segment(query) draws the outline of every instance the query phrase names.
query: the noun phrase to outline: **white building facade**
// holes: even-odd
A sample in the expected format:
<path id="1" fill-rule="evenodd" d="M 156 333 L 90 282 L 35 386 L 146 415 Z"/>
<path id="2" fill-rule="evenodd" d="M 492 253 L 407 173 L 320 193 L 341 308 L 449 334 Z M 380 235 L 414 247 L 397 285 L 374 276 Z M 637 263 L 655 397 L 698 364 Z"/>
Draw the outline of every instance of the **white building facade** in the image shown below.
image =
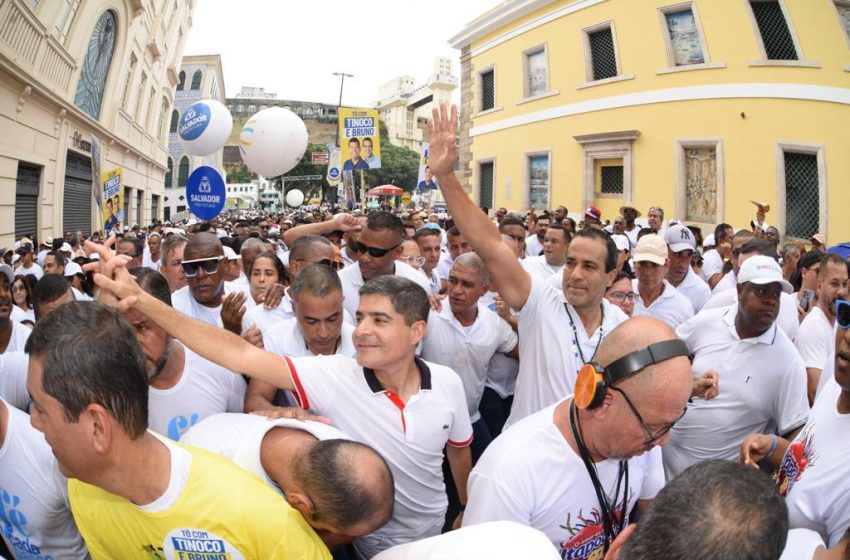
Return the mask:
<path id="1" fill-rule="evenodd" d="M 224 79 L 220 56 L 215 55 L 184 56 L 175 92 L 176 98 L 170 116 L 170 123 L 168 137 L 168 157 L 166 163 L 167 170 L 164 180 L 165 189 L 164 210 L 164 220 L 168 220 L 173 215 L 188 209 L 186 197 L 186 184 L 192 171 L 201 166 L 210 166 L 223 175 L 223 147 L 214 153 L 206 156 L 194 156 L 186 153 L 177 134 L 178 123 L 183 112 L 195 102 L 206 99 L 211 99 L 225 103 Z"/>
<path id="2" fill-rule="evenodd" d="M 166 173 L 168 116 L 173 100 L 185 42 L 196 0 L 7 0 L 0 3 L 0 246 L 10 246 L 14 239 L 33 236 L 39 240 L 68 231 L 102 229 L 100 214 L 92 189 L 92 145 L 94 136 L 101 145 L 101 171 L 121 167 L 123 178 L 125 224 L 148 223 L 162 215 L 163 182 Z"/>

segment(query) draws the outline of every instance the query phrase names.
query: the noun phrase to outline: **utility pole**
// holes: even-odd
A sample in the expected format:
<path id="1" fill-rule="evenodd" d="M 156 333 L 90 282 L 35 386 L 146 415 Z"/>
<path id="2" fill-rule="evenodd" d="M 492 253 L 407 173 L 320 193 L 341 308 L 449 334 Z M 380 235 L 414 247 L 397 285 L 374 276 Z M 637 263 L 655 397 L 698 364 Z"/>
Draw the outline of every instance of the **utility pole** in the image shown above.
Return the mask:
<path id="1" fill-rule="evenodd" d="M 347 77 L 352 78 L 355 76 L 353 74 L 349 74 L 342 72 L 333 72 L 333 76 L 340 76 L 341 80 L 338 106 L 338 110 L 340 106 L 341 108 L 344 83 L 344 79 Z"/>

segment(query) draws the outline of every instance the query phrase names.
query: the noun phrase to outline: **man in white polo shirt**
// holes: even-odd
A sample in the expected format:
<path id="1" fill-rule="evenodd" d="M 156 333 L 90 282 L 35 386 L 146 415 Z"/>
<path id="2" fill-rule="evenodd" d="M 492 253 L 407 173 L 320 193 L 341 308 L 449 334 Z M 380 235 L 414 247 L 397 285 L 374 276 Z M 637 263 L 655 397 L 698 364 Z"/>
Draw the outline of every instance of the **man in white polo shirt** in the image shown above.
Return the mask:
<path id="1" fill-rule="evenodd" d="M 542 278 L 547 279 L 555 274 L 562 274 L 567 257 L 567 252 L 572 236 L 562 224 L 553 224 L 547 227 L 543 243 L 542 255 L 529 256 L 521 260 L 522 267 L 530 274 Z"/>
<path id="2" fill-rule="evenodd" d="M 656 233 L 642 236 L 638 241 L 634 260 L 636 277 L 633 283 L 637 296 L 632 317 L 647 315 L 653 316 L 665 322 L 674 329 L 695 315 L 690 301 L 665 279 L 669 263 L 667 242 Z"/>
<path id="3" fill-rule="evenodd" d="M 3 263 L 0 267 L 0 355 L 9 352 L 22 351 L 31 331 L 28 327 L 12 319 L 12 312 L 15 307 L 11 291 L 14 278 L 11 268 Z"/>
<path id="4" fill-rule="evenodd" d="M 394 492 L 392 475 L 384 459 L 369 446 L 352 441 L 349 436 L 335 428 L 320 422 L 281 418 L 274 420 L 251 414 L 220 413 L 206 418 L 194 426 L 181 437 L 180 443 L 205 449 L 226 457 L 257 476 L 273 489 L 282 493 L 292 507 L 299 511 L 331 550 L 348 543 L 354 538 L 370 534 L 384 524 L 391 516 Z"/>
<path id="5" fill-rule="evenodd" d="M 808 394 L 810 404 L 814 401 L 816 390 L 824 383 L 820 383 L 821 373 L 826 363 L 831 360 L 834 353 L 835 336 L 834 332 L 835 318 L 835 300 L 846 300 L 848 292 L 848 274 L 846 262 L 838 255 L 830 254 L 824 257 L 820 264 L 818 279 L 816 304 L 802 322 L 794 340 L 806 368 L 808 380 Z"/>
<path id="6" fill-rule="evenodd" d="M 440 277 L 437 269 L 442 255 L 441 248 L 442 239 L 441 230 L 438 228 L 429 227 L 430 224 L 416 230 L 413 239 L 416 243 L 419 249 L 421 256 L 425 259 L 419 271 L 426 279 L 429 285 L 428 290 L 431 295 L 439 294 L 443 291 L 445 284 L 445 280 Z"/>
<path id="7" fill-rule="evenodd" d="M 781 292 L 792 292 L 792 286 L 782 278 L 781 268 L 772 258 L 760 255 L 748 258 L 741 266 L 738 276 L 738 303 L 729 307 L 704 311 L 677 329 L 677 335 L 685 341 L 694 357 L 692 368 L 694 378 L 709 370 L 716 372 L 719 378 L 720 393 L 716 399 L 691 403 L 687 416 L 671 431 L 670 442 L 663 451 L 665 471 L 668 481 L 692 464 L 707 459 L 736 459 L 741 444 L 748 435 L 774 426 L 779 435 L 793 437 L 806 421 L 809 409 L 806 393 L 806 374 L 801 358 L 788 337 L 776 325 Z"/>
<path id="8" fill-rule="evenodd" d="M 668 260 L 669 264 L 666 276 L 666 280 L 691 302 L 695 313 L 699 312 L 711 295 L 711 290 L 706 282 L 699 277 L 693 270 L 691 266 L 691 259 L 696 249 L 696 240 L 690 229 L 683 225 L 678 224 L 666 229 L 665 240 L 668 246 Z"/>
<path id="9" fill-rule="evenodd" d="M 502 298 L 509 307 L 518 311 L 519 332 L 522 339 L 519 349 L 520 363 L 512 411 L 505 426 L 558 401 L 572 392 L 578 370 L 585 362 L 593 360 L 600 341 L 617 325 L 626 319 L 625 313 L 604 300 L 605 291 L 616 275 L 617 248 L 606 232 L 588 228 L 576 233 L 569 246 L 560 291 L 550 284 L 525 272 L 513 251 L 502 240 L 499 232 L 489 218 L 480 211 L 464 190 L 454 173 L 457 156 L 455 142 L 457 119 L 456 106 L 451 111 L 444 105 L 433 112 L 433 119 L 429 124 L 431 157 L 429 161 L 454 220 L 478 255 L 483 259 Z"/>
<path id="10" fill-rule="evenodd" d="M 489 289 L 489 274 L 482 260 L 474 253 L 466 253 L 456 258 L 451 268 L 448 281 L 448 305 L 443 305 L 440 312 L 431 310 L 421 353 L 425 360 L 450 367 L 457 372 L 462 381 L 474 436 L 471 447 L 473 465 L 493 439 L 478 410 L 486 381 L 489 362 L 495 353 L 514 353 L 517 346 L 517 336 L 508 324 L 497 315 L 479 304 L 479 300 Z"/>
<path id="11" fill-rule="evenodd" d="M 149 378 L 148 420 L 150 429 L 176 441 L 189 428 L 202 419 L 217 413 L 243 411 L 246 387 L 245 379 L 196 354 L 171 337 L 148 317 L 136 310 L 130 309 L 124 315 L 136 334 L 137 340 L 145 356 L 145 364 Z M 132 273 L 141 288 L 166 304 L 171 300 L 167 282 L 162 275 L 149 269 L 138 269 Z"/>
<path id="12" fill-rule="evenodd" d="M 359 289 L 369 280 L 382 275 L 395 275 L 410 279 L 430 293 L 430 285 L 428 279 L 418 270 L 396 259 L 401 254 L 404 229 L 400 219 L 392 213 L 383 210 L 370 213 L 360 235 L 360 240 L 351 244 L 358 248 L 358 261 L 353 265 L 345 267 L 339 274 L 343 289 L 345 310 L 353 317 L 357 310 L 359 299 Z"/>
<path id="13" fill-rule="evenodd" d="M 456 373 L 443 366 L 429 364 L 415 357 L 415 349 L 424 335 L 430 304 L 425 290 L 409 280 L 388 275 L 377 277 L 361 288 L 357 327 L 354 334 L 357 362 L 339 355 L 289 359 L 258 348 L 233 334 L 188 318 L 141 290 L 124 268 L 122 259 L 100 249 L 104 273 L 96 276 L 105 302 L 122 308 L 128 305 L 154 319 L 160 326 L 208 359 L 296 393 L 302 407 L 326 416 L 340 429 L 377 450 L 388 462 L 395 478 L 396 496 L 393 517 L 383 528 L 354 542 L 359 555 L 369 558 L 391 546 L 439 534 L 447 505 L 441 469 L 444 447 L 462 505 L 466 504 L 466 483 L 471 464 L 470 447 L 472 432 L 461 382 Z"/>

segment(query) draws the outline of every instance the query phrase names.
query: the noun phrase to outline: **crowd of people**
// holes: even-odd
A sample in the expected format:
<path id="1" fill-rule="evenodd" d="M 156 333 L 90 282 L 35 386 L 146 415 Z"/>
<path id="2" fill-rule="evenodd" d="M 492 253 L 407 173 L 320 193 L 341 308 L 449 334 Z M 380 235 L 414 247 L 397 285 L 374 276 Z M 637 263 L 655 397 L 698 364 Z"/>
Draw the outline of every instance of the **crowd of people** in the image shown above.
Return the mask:
<path id="1" fill-rule="evenodd" d="M 117 236 L 68 232 L 60 239 L 23 238 L 3 252 L 0 273 L 0 520 L 6 557 L 17 559 L 222 559 L 322 558 L 395 560 L 420 558 L 711 559 L 850 559 L 850 480 L 843 465 L 842 427 L 850 425 L 850 304 L 847 300 L 850 244 L 828 245 L 823 235 L 783 243 L 764 203 L 755 203 L 755 219 L 739 229 L 723 222 L 710 233 L 666 217 L 662 208 L 625 206 L 609 218 L 593 207 L 572 215 L 565 206 L 522 213 L 477 208 L 454 175 L 457 113 L 442 106 L 430 123 L 430 169 L 449 208 L 446 213 L 406 209 L 344 212 L 325 207 L 284 213 L 232 212 L 211 221 L 126 227 Z"/>

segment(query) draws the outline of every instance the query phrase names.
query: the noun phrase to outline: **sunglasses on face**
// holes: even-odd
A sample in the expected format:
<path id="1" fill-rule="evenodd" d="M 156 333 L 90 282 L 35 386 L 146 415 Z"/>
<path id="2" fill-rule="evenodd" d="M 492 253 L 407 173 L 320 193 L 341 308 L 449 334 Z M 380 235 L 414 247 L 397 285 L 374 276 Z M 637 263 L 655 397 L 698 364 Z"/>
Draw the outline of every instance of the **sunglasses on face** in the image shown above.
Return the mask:
<path id="1" fill-rule="evenodd" d="M 202 268 L 206 274 L 212 274 L 216 272 L 220 263 L 224 258 L 224 256 L 217 256 L 208 258 L 189 260 L 181 263 L 185 277 L 193 277 L 197 276 L 199 269 Z"/>
<path id="2" fill-rule="evenodd" d="M 401 245 L 400 243 L 390 248 L 369 247 L 361 242 L 353 242 L 349 245 L 358 253 L 368 252 L 369 255 L 374 258 L 380 258 L 384 256 Z"/>
<path id="3" fill-rule="evenodd" d="M 836 306 L 835 312 L 837 325 L 844 329 L 850 328 L 850 301 L 842 300 L 836 300 L 835 304 Z"/>

